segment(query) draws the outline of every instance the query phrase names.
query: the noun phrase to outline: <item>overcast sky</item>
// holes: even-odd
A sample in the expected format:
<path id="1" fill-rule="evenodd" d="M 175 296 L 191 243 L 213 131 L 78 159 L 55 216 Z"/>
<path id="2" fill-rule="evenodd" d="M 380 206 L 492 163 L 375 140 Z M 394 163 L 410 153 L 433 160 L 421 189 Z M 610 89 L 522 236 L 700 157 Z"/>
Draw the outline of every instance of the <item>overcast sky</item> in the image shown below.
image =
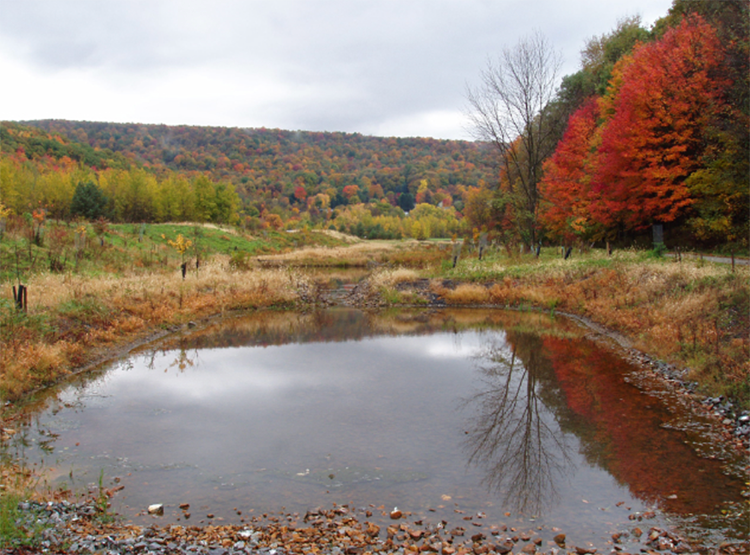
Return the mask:
<path id="1" fill-rule="evenodd" d="M 471 139 L 470 127 L 466 119 L 466 87 L 475 84 L 488 59 L 537 30 L 561 53 L 564 64 L 561 76 L 577 71 L 585 39 L 611 31 L 622 17 L 640 15 L 647 26 L 668 12 L 670 0 L 81 0 L 0 0 L 0 120 L 54 119 L 279 128 L 297 130 L 356 132 L 382 136 L 424 136 L 452 139 Z"/>

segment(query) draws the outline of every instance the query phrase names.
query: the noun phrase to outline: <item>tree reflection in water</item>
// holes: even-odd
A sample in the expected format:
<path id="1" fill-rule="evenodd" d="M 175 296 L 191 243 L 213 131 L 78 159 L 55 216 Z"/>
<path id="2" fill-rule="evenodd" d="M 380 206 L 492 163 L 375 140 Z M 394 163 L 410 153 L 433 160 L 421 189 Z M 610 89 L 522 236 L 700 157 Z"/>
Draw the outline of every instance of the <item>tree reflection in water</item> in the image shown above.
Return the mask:
<path id="1" fill-rule="evenodd" d="M 538 337 L 520 333 L 508 333 L 507 342 L 495 335 L 490 336 L 475 357 L 476 365 L 481 375 L 482 388 L 464 403 L 475 407 L 476 413 L 470 421 L 464 448 L 468 455 L 468 464 L 482 467 L 486 473 L 482 484 L 490 490 L 502 495 L 504 504 L 520 513 L 540 515 L 546 507 L 559 501 L 559 493 L 556 485 L 571 467 L 570 447 L 541 396 L 550 397 L 549 369 L 542 353 L 542 346 Z"/>

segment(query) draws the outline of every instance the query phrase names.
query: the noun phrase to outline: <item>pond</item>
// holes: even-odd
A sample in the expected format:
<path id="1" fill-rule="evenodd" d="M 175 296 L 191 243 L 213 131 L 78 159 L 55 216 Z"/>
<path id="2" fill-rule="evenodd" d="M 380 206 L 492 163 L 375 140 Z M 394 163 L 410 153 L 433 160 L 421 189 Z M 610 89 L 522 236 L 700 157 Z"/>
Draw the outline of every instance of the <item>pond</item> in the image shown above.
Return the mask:
<path id="1" fill-rule="evenodd" d="M 332 503 L 371 508 L 377 518 L 396 507 L 420 518 L 466 525 L 480 517 L 483 523 L 546 530 L 564 530 L 572 543 L 602 545 L 613 532 L 626 529 L 645 515 L 643 526 L 676 527 L 681 533 L 707 541 L 747 537 L 750 527 L 743 487 L 747 478 L 739 454 L 715 441 L 709 422 L 690 410 L 686 399 L 629 363 L 603 341 L 593 339 L 575 322 L 545 315 L 480 309 L 408 310 L 372 314 L 344 307 L 304 313 L 268 311 L 222 319 L 172 336 L 50 392 L 29 408 L 26 423 L 4 446 L 4 455 L 40 472 L 46 486 L 80 491 L 98 484 L 125 486 L 112 500 L 114 510 L 137 524 L 154 521 L 144 510 L 154 502 L 166 505 L 159 523 L 238 523 L 259 513 L 298 512 Z"/>

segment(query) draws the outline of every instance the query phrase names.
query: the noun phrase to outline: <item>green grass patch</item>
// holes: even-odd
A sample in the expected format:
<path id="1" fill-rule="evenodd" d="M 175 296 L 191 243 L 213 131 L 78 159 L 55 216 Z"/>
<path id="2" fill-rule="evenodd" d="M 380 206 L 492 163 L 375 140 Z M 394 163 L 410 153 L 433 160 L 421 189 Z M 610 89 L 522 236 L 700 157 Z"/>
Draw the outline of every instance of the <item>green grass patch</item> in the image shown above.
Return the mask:
<path id="1" fill-rule="evenodd" d="M 22 541 L 26 540 L 26 535 L 17 522 L 20 518 L 20 512 L 18 506 L 20 499 L 17 495 L 9 493 L 0 494 L 0 547 L 6 548 L 20 547 Z"/>
<path id="2" fill-rule="evenodd" d="M 42 527 L 35 524 L 35 519 L 23 514 L 19 509 L 19 504 L 22 500 L 20 496 L 14 493 L 5 492 L 0 495 L 0 548 L 7 549 L 34 548 L 40 542 Z"/>

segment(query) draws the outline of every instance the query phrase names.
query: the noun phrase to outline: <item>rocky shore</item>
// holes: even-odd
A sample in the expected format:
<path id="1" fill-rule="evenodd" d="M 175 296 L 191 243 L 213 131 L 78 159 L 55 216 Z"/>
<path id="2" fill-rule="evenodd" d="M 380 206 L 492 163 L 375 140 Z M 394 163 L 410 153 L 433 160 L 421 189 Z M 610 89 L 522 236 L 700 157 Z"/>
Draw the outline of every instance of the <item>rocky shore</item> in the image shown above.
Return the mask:
<path id="1" fill-rule="evenodd" d="M 605 545 L 567 545 L 565 532 L 554 528 L 516 529 L 482 522 L 482 514 L 474 515 L 459 526 L 451 526 L 445 521 L 433 522 L 395 509 L 389 512 L 371 508 L 352 508 L 346 505 L 310 510 L 305 515 L 280 513 L 255 517 L 247 525 L 205 526 L 158 525 L 140 526 L 108 522 L 95 501 L 78 503 L 62 502 L 24 502 L 19 505 L 20 515 L 18 524 L 32 539 L 19 546 L 0 549 L 1 554 L 60 553 L 86 554 L 273 555 L 309 554 L 352 555 L 385 554 L 414 555 L 421 553 L 447 555 L 578 555 L 616 553 L 636 553 L 659 554 L 744 555 L 750 553 L 750 542 L 727 542 L 711 548 L 693 544 L 668 531 L 648 526 L 649 513 L 632 515 L 633 526 L 612 535 Z"/>

